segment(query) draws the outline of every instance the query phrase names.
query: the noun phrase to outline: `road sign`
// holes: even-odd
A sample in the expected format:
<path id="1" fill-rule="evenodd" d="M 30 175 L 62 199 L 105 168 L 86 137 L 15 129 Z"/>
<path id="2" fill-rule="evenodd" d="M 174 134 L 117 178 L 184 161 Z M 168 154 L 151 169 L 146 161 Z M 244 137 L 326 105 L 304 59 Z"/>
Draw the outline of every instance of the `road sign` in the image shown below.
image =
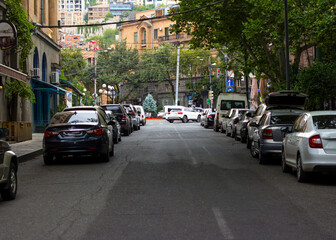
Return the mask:
<path id="1" fill-rule="evenodd" d="M 188 101 L 192 101 L 193 99 L 194 98 L 190 95 L 189 97 L 188 95 Z"/>
<path id="2" fill-rule="evenodd" d="M 232 87 L 228 87 L 227 90 L 227 92 L 233 92 L 233 88 Z"/>
<path id="3" fill-rule="evenodd" d="M 227 86 L 231 86 L 232 88 L 233 84 L 233 79 L 231 78 L 229 78 L 227 82 L 228 82 Z"/>

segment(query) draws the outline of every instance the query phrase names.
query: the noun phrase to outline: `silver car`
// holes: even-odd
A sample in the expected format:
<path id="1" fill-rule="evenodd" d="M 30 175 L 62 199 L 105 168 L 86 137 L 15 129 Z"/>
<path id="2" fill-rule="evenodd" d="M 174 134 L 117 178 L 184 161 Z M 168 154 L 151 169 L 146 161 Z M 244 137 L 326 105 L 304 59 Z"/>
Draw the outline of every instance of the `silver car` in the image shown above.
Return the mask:
<path id="1" fill-rule="evenodd" d="M 308 180 L 310 172 L 330 172 L 336 170 L 336 111 L 316 111 L 314 112 L 307 112 L 301 115 L 295 122 L 292 129 L 284 129 L 284 132 L 288 132 L 283 141 L 282 148 L 282 168 L 283 172 L 287 172 L 293 168 L 297 173 L 297 180 L 300 182 L 304 182 Z"/>
<path id="2" fill-rule="evenodd" d="M 276 155 L 281 156 L 282 145 L 282 141 L 285 135 L 282 130 L 283 127 L 291 128 L 296 120 L 303 111 L 304 110 L 282 109 L 276 109 L 274 110 L 270 110 L 265 112 L 261 119 L 259 124 L 253 123 L 252 125 L 257 128 L 254 132 L 251 145 L 251 155 L 254 157 L 259 157 L 259 163 L 262 164 L 266 163 L 269 155 Z"/>

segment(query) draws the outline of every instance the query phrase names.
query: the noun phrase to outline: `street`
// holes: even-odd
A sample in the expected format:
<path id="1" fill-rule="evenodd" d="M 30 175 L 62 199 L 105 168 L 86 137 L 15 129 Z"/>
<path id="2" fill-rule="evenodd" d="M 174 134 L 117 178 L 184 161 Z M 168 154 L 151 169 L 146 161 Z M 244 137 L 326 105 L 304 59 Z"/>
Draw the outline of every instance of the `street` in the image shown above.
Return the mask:
<path id="1" fill-rule="evenodd" d="M 148 120 L 146 126 L 126 137 L 122 137 L 122 141 L 115 146 L 115 156 L 107 163 L 95 162 L 95 159 L 85 158 L 66 159 L 55 165 L 45 166 L 41 156 L 20 165 L 18 175 L 19 181 L 16 201 L 0 201 L 0 209 L 3 219 L 0 229 L 0 239 L 60 239 L 64 240 L 73 239 L 235 239 L 239 240 L 268 239 L 336 239 L 334 224 L 336 216 L 336 176 L 324 176 L 314 177 L 310 183 L 298 183 L 294 174 L 283 174 L 277 158 L 272 164 L 259 165 L 257 160 L 251 157 L 246 145 L 211 129 L 205 129 L 195 122 L 191 122 L 184 124 L 179 121 L 172 123 L 162 120 Z"/>

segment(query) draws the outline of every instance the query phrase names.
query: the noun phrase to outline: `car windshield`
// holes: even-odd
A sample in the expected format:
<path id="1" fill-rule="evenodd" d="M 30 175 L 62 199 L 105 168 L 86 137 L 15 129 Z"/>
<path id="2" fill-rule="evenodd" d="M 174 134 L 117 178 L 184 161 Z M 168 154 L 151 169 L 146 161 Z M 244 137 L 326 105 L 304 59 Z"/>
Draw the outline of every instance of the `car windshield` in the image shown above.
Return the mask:
<path id="1" fill-rule="evenodd" d="M 299 115 L 300 114 L 295 115 L 293 114 L 289 115 L 280 115 L 272 116 L 270 120 L 270 124 L 272 125 L 281 124 L 293 124 L 295 120 L 296 120 Z"/>
<path id="2" fill-rule="evenodd" d="M 221 100 L 221 103 L 220 110 L 228 110 L 232 108 L 245 108 L 245 103 L 244 101 L 234 100 Z"/>
<path id="3" fill-rule="evenodd" d="M 122 113 L 123 113 L 120 106 L 106 106 L 107 111 L 108 110 L 111 110 L 114 114 L 117 113 L 121 114 Z"/>
<path id="4" fill-rule="evenodd" d="M 96 112 L 94 111 L 69 111 L 65 112 L 60 112 L 54 115 L 54 117 L 50 120 L 50 124 L 54 124 L 71 123 L 98 123 L 98 117 Z"/>
<path id="5" fill-rule="evenodd" d="M 182 109 L 172 109 L 171 112 L 177 112 L 182 111 Z"/>
<path id="6" fill-rule="evenodd" d="M 313 116 L 313 122 L 315 129 L 336 129 L 336 115 L 322 115 L 318 116 Z"/>

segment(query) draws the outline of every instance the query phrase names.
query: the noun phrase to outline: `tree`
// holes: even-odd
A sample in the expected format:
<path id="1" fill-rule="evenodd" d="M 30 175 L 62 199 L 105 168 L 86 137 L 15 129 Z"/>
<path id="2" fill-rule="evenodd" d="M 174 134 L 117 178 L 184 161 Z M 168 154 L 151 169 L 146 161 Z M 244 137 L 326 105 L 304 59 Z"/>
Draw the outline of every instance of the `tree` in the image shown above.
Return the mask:
<path id="1" fill-rule="evenodd" d="M 173 16 L 171 20 L 177 22 L 173 27 L 173 31 L 178 33 L 184 31 L 193 36 L 191 43 L 194 47 L 216 47 L 220 49 L 226 47 L 229 54 L 234 55 L 235 52 L 241 55 L 248 54 L 248 62 L 252 71 L 259 76 L 263 74 L 272 81 L 272 85 L 276 88 L 283 88 L 285 83 L 284 12 L 284 6 L 283 1 L 265 0 L 230 0 L 200 10 L 198 15 L 193 12 Z M 300 70 L 299 66 L 301 54 L 313 46 L 321 47 L 326 50 L 332 50 L 335 46 L 335 34 L 336 17 L 334 13 L 335 1 L 297 0 L 288 0 L 289 11 L 289 30 L 290 34 L 289 38 L 290 50 L 292 58 L 291 65 L 291 78 L 294 82 L 297 74 Z M 180 8 L 174 11 L 184 12 L 182 11 L 192 10 L 216 1 L 202 0 L 195 1 L 181 0 L 179 4 Z M 333 50 L 331 54 L 335 54 Z"/>
<path id="2" fill-rule="evenodd" d="M 142 106 L 143 106 L 145 112 L 157 113 L 155 112 L 157 112 L 157 108 L 156 101 L 154 100 L 152 95 L 150 94 L 148 94 L 144 101 Z"/>
<path id="3" fill-rule="evenodd" d="M 114 15 L 111 13 L 107 13 L 105 16 L 105 21 L 106 21 L 110 18 L 114 18 Z"/>

